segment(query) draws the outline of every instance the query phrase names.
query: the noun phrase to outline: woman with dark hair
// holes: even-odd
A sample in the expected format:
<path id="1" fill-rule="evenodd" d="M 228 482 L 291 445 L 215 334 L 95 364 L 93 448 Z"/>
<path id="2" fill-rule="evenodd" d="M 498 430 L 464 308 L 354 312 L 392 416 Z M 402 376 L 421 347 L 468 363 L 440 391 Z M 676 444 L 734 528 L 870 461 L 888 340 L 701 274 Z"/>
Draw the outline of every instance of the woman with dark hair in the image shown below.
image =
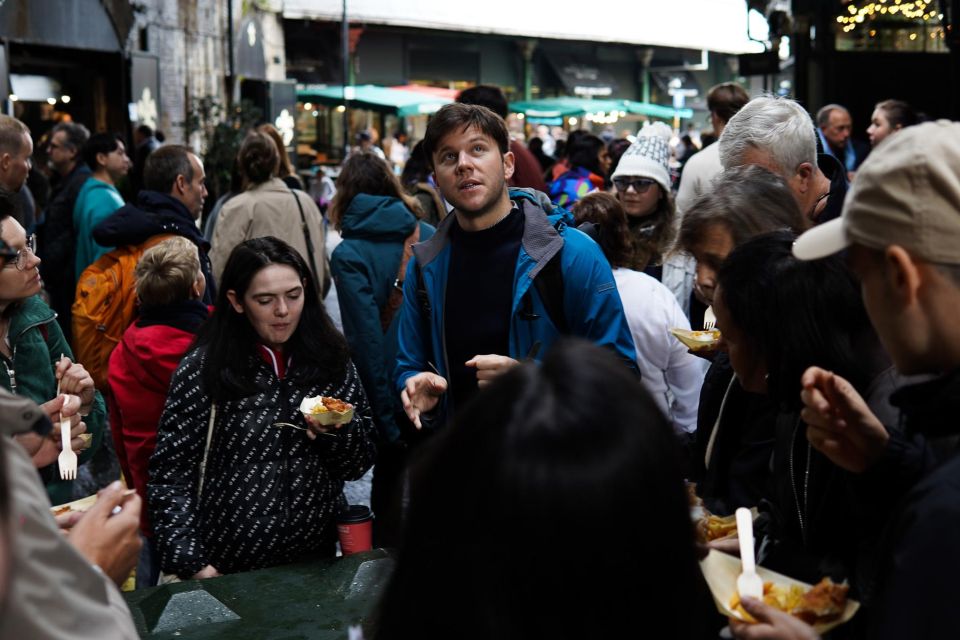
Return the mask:
<path id="1" fill-rule="evenodd" d="M 740 384 L 749 392 L 767 394 L 779 407 L 772 429 L 775 439 L 772 463 L 772 495 L 760 507 L 769 517 L 761 560 L 770 568 L 811 583 L 829 574 L 835 581 L 849 578 L 857 589 L 856 570 L 868 561 L 881 515 L 854 497 L 852 477 L 810 446 L 801 414 L 801 375 L 809 366 L 821 366 L 852 382 L 884 424 L 896 424 L 896 413 L 887 400 L 899 381 L 866 315 L 857 282 L 839 255 L 819 261 L 802 261 L 792 256 L 793 232 L 781 231 L 750 239 L 731 253 L 721 268 L 714 303 L 722 349 L 727 352 Z"/>
<path id="2" fill-rule="evenodd" d="M 223 203 L 212 233 L 210 256 L 214 271 L 215 281 L 219 283 L 227 258 L 238 244 L 252 238 L 273 236 L 286 242 L 305 258 L 324 295 L 329 285 L 328 262 L 326 257 L 325 234 L 322 216 L 313 199 L 303 191 L 289 188 L 278 176 L 280 156 L 277 146 L 269 136 L 252 130 L 244 140 L 238 154 L 239 168 L 245 191 Z"/>
<path id="3" fill-rule="evenodd" d="M 422 211 L 421 219 L 434 226 L 435 226 L 446 217 L 447 209 L 444 201 L 432 177 L 432 171 L 423 152 L 423 142 L 419 141 L 413 148 L 403 170 L 400 180 L 406 192 L 414 197 L 419 204 Z"/>
<path id="4" fill-rule="evenodd" d="M 244 241 L 232 251 L 224 269 L 213 315 L 200 329 L 196 342 L 175 372 L 158 429 L 157 448 L 151 460 L 148 493 L 151 517 L 164 572 L 186 578 L 203 578 L 334 554 L 335 516 L 344 503 L 343 481 L 360 478 L 373 462 L 375 447 L 368 405 L 345 342 L 322 307 L 307 262 L 291 247 L 273 236 Z M 304 398 L 319 396 L 335 397 L 356 406 L 353 421 L 338 428 L 323 428 L 307 422 L 298 407 Z"/>
<path id="5" fill-rule="evenodd" d="M 373 153 L 353 153 L 344 163 L 337 181 L 337 191 L 330 208 L 330 218 L 343 237 L 331 256 L 331 271 L 335 280 L 344 332 L 361 380 L 369 397 L 379 438 L 378 455 L 372 486 L 372 507 L 377 516 L 374 533 L 378 546 L 393 546 L 399 523 L 399 500 L 394 501 L 402 473 L 406 447 L 414 430 L 405 415 L 392 382 L 392 371 L 396 361 L 399 304 L 402 300 L 402 283 L 410 253 L 409 246 L 432 237 L 435 228 L 417 219 L 420 212 L 417 200 L 403 191 L 397 178 L 386 162 Z"/>
<path id="6" fill-rule="evenodd" d="M 871 123 L 867 130 L 872 147 L 876 146 L 890 135 L 905 127 L 911 126 L 920 123 L 919 114 L 906 102 L 898 100 L 889 99 L 877 103 L 871 117 Z"/>
<path id="7" fill-rule="evenodd" d="M 610 165 L 610 159 L 604 142 L 597 136 L 590 134 L 577 136 L 570 141 L 567 148 L 567 158 L 570 168 L 555 179 L 548 185 L 550 199 L 559 206 L 568 207 L 588 193 L 604 188 Z"/>
<path id="8" fill-rule="evenodd" d="M 616 638 L 644 623 L 640 612 L 654 612 L 659 637 L 696 638 L 707 615 L 698 615 L 698 605 L 710 606 L 697 563 L 677 444 L 667 421 L 633 375 L 611 353 L 581 340 L 560 341 L 539 364 L 523 363 L 503 375 L 473 399 L 451 427 L 437 434 L 411 469 L 409 517 L 394 572 L 376 612 L 374 638 L 490 640 L 504 638 Z M 575 552 L 589 545 L 588 555 Z"/>
<path id="9" fill-rule="evenodd" d="M 597 230 L 596 239 L 611 266 L 637 352 L 637 363 L 642 375 L 642 382 L 678 433 L 692 438 L 696 428 L 699 398 L 707 362 L 689 353 L 686 347 L 669 333 L 670 328 L 690 329 L 690 324 L 672 293 L 660 282 L 648 275 L 630 268 L 630 232 L 623 209 L 616 197 L 605 192 L 594 192 L 574 204 L 572 211 L 577 223 L 592 222 Z"/>

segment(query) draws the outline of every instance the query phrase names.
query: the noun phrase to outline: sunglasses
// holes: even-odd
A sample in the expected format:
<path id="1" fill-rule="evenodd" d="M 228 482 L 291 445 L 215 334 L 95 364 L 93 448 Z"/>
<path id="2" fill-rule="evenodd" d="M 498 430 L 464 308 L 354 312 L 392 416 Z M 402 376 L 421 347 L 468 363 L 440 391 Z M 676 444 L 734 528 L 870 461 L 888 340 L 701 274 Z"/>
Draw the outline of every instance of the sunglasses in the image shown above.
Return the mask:
<path id="1" fill-rule="evenodd" d="M 634 191 L 639 194 L 645 193 L 657 182 L 653 180 L 644 178 L 614 178 L 613 183 L 618 192 L 626 192 L 628 188 L 633 187 Z"/>

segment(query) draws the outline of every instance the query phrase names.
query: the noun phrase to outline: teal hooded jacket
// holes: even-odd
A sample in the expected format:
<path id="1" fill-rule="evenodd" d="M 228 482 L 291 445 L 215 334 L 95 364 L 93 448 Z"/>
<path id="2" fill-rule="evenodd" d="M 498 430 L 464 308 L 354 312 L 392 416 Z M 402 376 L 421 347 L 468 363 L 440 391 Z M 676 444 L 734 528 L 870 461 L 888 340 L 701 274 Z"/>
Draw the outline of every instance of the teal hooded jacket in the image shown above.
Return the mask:
<path id="1" fill-rule="evenodd" d="M 393 414 L 401 410 L 398 394 L 394 393 L 391 377 L 397 354 L 397 336 L 400 311 L 396 313 L 386 332 L 381 328 L 380 315 L 395 284 L 405 239 L 411 235 L 416 224 L 420 226 L 420 242 L 434 235 L 434 227 L 416 219 L 399 198 L 359 194 L 353 198 L 340 221 L 342 241 L 332 252 L 330 266 L 336 287 L 344 333 L 350 346 L 353 360 L 372 407 L 375 424 L 382 440 L 391 443 L 401 435 Z"/>

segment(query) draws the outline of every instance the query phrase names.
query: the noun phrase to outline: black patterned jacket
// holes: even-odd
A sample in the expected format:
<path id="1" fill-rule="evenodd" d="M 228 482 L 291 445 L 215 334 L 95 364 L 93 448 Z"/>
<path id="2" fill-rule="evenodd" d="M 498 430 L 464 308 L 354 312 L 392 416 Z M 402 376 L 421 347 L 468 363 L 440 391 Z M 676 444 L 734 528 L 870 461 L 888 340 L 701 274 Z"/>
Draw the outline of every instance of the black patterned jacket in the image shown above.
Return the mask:
<path id="1" fill-rule="evenodd" d="M 174 374 L 158 430 L 157 448 L 151 460 L 148 493 L 150 515 L 160 552 L 162 571 L 188 577 L 210 564 L 222 573 L 239 572 L 293 561 L 314 554 L 332 554 L 331 541 L 335 539 L 335 516 L 343 501 L 343 481 L 360 478 L 375 460 L 374 432 L 368 403 L 352 362 L 343 381 L 322 388 L 296 376 L 296 358 L 282 381 L 262 359 L 253 354 L 249 363 L 256 381 L 266 390 L 243 399 L 218 403 L 201 498 L 196 500 L 199 474 L 212 406 L 199 374 L 205 362 L 201 351 L 195 350 L 186 356 Z M 356 405 L 354 421 L 340 428 L 336 435 L 309 440 L 303 431 L 271 425 L 279 421 L 306 426 L 298 407 L 304 396 L 332 396 Z"/>

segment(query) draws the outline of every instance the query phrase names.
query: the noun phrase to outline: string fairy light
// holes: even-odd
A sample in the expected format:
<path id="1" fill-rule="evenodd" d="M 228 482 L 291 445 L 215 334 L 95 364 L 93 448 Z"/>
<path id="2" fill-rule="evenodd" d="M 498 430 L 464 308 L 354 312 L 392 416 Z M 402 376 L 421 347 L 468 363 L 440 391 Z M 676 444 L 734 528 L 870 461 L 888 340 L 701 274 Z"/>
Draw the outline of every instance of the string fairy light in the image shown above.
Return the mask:
<path id="1" fill-rule="evenodd" d="M 901 17 L 907 20 L 921 20 L 925 22 L 932 20 L 942 20 L 943 15 L 931 7 L 933 0 L 877 0 L 863 5 L 858 5 L 852 2 L 846 6 L 847 13 L 836 16 L 836 22 L 841 25 L 844 32 L 849 33 L 867 21 L 872 21 L 882 16 L 888 16 Z"/>

